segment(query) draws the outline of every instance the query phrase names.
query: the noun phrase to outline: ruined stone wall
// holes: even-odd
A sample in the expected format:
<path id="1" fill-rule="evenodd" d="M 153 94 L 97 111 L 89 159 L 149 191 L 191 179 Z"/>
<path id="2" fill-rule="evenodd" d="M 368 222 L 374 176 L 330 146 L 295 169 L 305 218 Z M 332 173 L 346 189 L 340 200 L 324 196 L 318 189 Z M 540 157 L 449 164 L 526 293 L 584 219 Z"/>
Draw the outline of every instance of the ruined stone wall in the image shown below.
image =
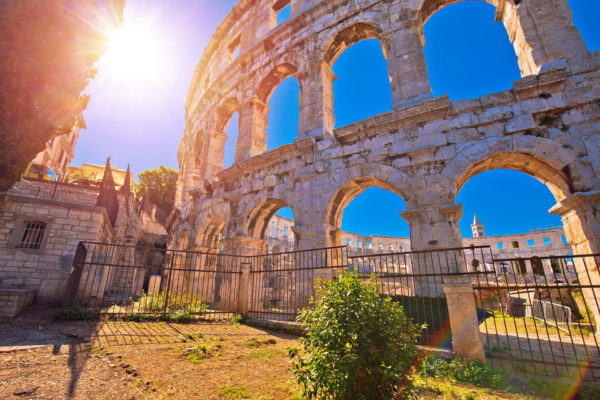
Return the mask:
<path id="1" fill-rule="evenodd" d="M 401 213 L 409 225 L 413 250 L 462 246 L 458 225 L 463 207 L 456 203 L 456 194 L 471 177 L 488 169 L 505 168 L 526 172 L 546 184 L 558 202 L 551 211 L 563 217 L 566 234 L 576 253 L 600 252 L 600 57 L 588 51 L 573 23 L 566 0 L 489 0 L 497 9 L 497 19 L 503 23 L 515 48 L 523 78 L 514 82 L 512 89 L 471 100 L 449 101 L 447 96 L 432 97 L 422 45 L 422 26 L 434 12 L 456 0 L 371 0 L 341 1 L 292 0 L 292 17 L 281 25 L 273 26 L 273 2 L 242 0 L 218 28 L 197 67 L 186 104 L 186 128 L 178 152 L 180 172 L 175 211 L 170 220 L 171 245 L 203 249 L 215 248 L 215 237 L 220 234 L 227 251 L 251 253 L 263 248 L 267 223 L 279 209 L 290 205 L 295 217 L 294 233 L 300 249 L 342 244 L 341 220 L 344 207 L 367 187 L 377 186 L 398 194 L 406 201 L 407 210 Z M 380 39 L 386 56 L 392 89 L 393 110 L 334 130 L 332 64 L 345 49 L 363 39 Z M 266 152 L 267 101 L 277 85 L 289 76 L 295 76 L 300 86 L 299 134 L 294 143 Z M 235 164 L 223 171 L 224 128 L 235 110 L 241 117 Z M 239 42 L 240 56 L 232 57 Z"/>
<path id="2" fill-rule="evenodd" d="M 131 196 L 119 194 L 119 213 L 114 228 L 111 224 L 105 208 L 96 206 L 99 189 L 85 186 L 34 180 L 20 182 L 10 189 L 5 200 L 0 203 L 0 288 L 24 288 L 37 290 L 37 300 L 55 302 L 62 300 L 78 242 L 83 241 L 110 243 L 135 244 L 141 234 L 141 221 L 134 211 Z M 26 222 L 39 222 L 46 223 L 39 248 L 21 248 L 19 246 Z"/>

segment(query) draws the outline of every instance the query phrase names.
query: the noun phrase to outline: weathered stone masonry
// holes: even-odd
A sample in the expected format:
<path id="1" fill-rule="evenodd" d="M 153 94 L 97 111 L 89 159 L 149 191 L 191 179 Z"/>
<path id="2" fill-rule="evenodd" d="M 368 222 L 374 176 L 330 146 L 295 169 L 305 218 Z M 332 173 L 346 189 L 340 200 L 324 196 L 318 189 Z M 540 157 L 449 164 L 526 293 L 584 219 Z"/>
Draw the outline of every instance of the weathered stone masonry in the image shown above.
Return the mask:
<path id="1" fill-rule="evenodd" d="M 577 253 L 600 252 L 600 80 L 598 54 L 589 52 L 573 24 L 567 0 L 489 0 L 497 9 L 497 20 L 503 22 L 516 52 L 523 78 L 515 82 L 511 90 L 471 100 L 449 101 L 447 96 L 432 98 L 422 45 L 422 26 L 433 13 L 455 0 L 370 0 L 340 1 L 292 0 L 292 18 L 275 28 L 272 17 L 280 2 L 243 0 L 234 8 L 215 33 L 196 70 L 186 105 L 186 130 L 178 152 L 180 171 L 176 214 L 171 217 L 171 244 L 181 247 L 216 251 L 217 236 L 221 234 L 226 251 L 251 252 L 264 250 L 264 229 L 271 216 L 284 205 L 292 207 L 295 218 L 294 232 L 300 249 L 342 244 L 340 226 L 344 207 L 368 186 L 378 186 L 403 196 L 408 208 L 402 215 L 409 223 L 413 250 L 462 245 L 458 227 L 462 206 L 455 201 L 458 190 L 474 175 L 497 167 L 524 171 L 548 185 L 558 203 L 551 211 L 562 216 L 567 237 Z M 387 59 L 393 98 L 392 111 L 334 130 L 332 81 L 336 78 L 330 68 L 343 50 L 363 39 L 380 39 Z M 294 143 L 266 152 L 267 101 L 277 85 L 292 74 L 300 84 L 299 136 Z M 240 112 L 240 126 L 235 165 L 223 171 L 224 128 L 235 110 Z M 241 54 L 234 60 L 233 52 L 239 41 Z"/>

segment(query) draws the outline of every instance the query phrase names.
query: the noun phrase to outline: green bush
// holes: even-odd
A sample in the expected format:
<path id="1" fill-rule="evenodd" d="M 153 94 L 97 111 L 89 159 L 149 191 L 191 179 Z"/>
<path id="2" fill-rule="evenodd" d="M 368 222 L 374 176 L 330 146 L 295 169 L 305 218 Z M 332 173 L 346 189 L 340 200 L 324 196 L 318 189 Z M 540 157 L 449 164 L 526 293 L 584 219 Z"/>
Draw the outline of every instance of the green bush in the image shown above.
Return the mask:
<path id="1" fill-rule="evenodd" d="M 409 376 L 412 362 L 416 352 L 417 329 L 405 315 L 401 307 L 379 294 L 378 286 L 372 281 L 366 283 L 360 282 L 358 274 L 348 273 L 336 280 L 319 284 L 316 289 L 316 301 L 299 315 L 299 320 L 304 326 L 306 334 L 301 340 L 304 352 L 294 348 L 289 350 L 296 379 L 309 399 L 321 398 L 340 400 L 377 399 L 392 399 L 395 392 L 407 390 L 410 383 Z"/>
<path id="2" fill-rule="evenodd" d="M 427 356 L 422 363 L 421 374 L 425 376 L 437 377 L 450 379 L 458 382 L 470 384 L 480 387 L 496 389 L 504 388 L 508 383 L 509 378 L 505 371 L 482 363 L 478 361 L 469 362 L 461 358 L 454 358 L 450 362 L 435 356 Z"/>

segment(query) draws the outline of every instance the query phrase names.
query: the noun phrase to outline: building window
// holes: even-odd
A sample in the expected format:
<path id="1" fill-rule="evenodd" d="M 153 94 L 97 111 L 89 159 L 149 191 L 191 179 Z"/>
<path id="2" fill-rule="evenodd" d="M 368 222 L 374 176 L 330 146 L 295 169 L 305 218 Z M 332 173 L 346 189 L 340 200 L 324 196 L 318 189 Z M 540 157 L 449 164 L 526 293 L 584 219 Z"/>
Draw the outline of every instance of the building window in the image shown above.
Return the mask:
<path id="1" fill-rule="evenodd" d="M 399 243 L 398 244 L 398 249 L 401 251 L 405 250 L 404 249 L 404 248 L 403 244 Z"/>
<path id="2" fill-rule="evenodd" d="M 360 241 L 357 240 L 356 243 L 356 247 L 359 248 L 360 248 Z"/>
<path id="3" fill-rule="evenodd" d="M 527 242 L 528 247 L 535 247 L 535 241 L 532 239 L 528 239 Z"/>
<path id="4" fill-rule="evenodd" d="M 552 243 L 550 238 L 543 238 L 543 245 L 546 246 L 550 246 L 551 244 Z"/>
<path id="5" fill-rule="evenodd" d="M 235 59 L 239 57 L 241 44 L 241 37 L 238 35 L 228 46 L 227 51 L 228 49 L 228 60 L 231 64 Z"/>
<path id="6" fill-rule="evenodd" d="M 346 239 L 346 245 L 349 246 L 350 246 L 350 239 Z"/>
<path id="7" fill-rule="evenodd" d="M 563 244 L 568 244 L 568 242 L 566 236 L 562 236 L 561 239 Z"/>
<path id="8" fill-rule="evenodd" d="M 287 237 L 287 227 L 284 227 L 283 230 L 283 236 L 286 237 Z"/>
<path id="9" fill-rule="evenodd" d="M 497 248 L 500 250 L 504 249 L 504 244 L 502 242 L 498 242 L 497 244 Z"/>
<path id="10" fill-rule="evenodd" d="M 367 248 L 370 249 L 371 249 L 371 242 L 370 241 L 366 243 Z"/>
<path id="11" fill-rule="evenodd" d="M 276 16 L 276 25 L 278 25 L 290 18 L 291 14 L 291 4 L 290 0 L 282 0 L 275 3 L 273 7 L 273 11 L 275 12 Z"/>
<path id="12" fill-rule="evenodd" d="M 17 247 L 21 248 L 32 249 L 39 249 L 43 238 L 45 229 L 46 227 L 46 223 L 38 221 L 25 221 L 24 224 L 23 229 L 19 237 L 19 241 Z"/>
<path id="13" fill-rule="evenodd" d="M 512 248 L 519 248 L 519 244 L 518 241 L 512 241 Z"/>
<path id="14" fill-rule="evenodd" d="M 274 234 L 275 239 L 277 236 L 277 229 L 276 226 L 273 230 Z"/>

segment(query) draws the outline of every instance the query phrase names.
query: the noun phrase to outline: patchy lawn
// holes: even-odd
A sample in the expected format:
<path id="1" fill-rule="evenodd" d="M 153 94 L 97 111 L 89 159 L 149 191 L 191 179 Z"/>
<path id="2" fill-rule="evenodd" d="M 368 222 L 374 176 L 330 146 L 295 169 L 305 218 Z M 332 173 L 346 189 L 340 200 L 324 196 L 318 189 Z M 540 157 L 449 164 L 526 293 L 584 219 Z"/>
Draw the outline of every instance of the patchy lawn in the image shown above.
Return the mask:
<path id="1" fill-rule="evenodd" d="M 54 322 L 49 319 L 46 311 L 45 318 L 39 314 L 29 314 L 10 323 L 0 323 L 0 399 L 221 399 L 300 399 L 298 388 L 289 369 L 288 348 L 300 346 L 295 336 L 229 323 L 178 324 L 161 322 Z M 512 382 L 507 391 L 497 391 L 454 383 L 449 380 L 417 377 L 415 383 L 416 397 L 424 399 L 510 399 L 536 398 L 521 393 L 533 393 L 531 386 L 522 386 L 523 382 Z M 541 391 L 540 398 L 547 398 L 555 392 L 558 398 L 566 398 L 567 392 L 553 389 L 550 393 Z M 541 381 L 542 391 L 546 381 Z"/>

